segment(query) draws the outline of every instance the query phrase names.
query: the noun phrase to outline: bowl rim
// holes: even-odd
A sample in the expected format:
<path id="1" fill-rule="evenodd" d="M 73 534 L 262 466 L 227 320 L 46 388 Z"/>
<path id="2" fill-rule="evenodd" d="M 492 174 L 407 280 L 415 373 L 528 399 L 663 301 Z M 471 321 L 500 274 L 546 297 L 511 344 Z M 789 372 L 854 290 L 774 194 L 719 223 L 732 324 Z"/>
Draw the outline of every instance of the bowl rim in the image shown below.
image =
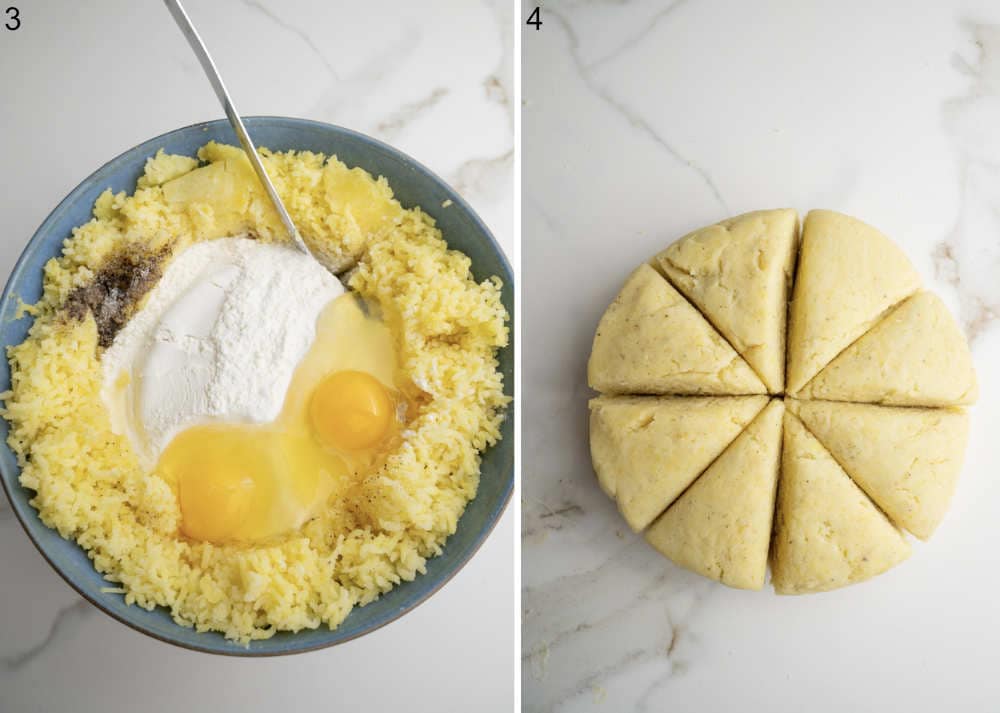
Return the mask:
<path id="1" fill-rule="evenodd" d="M 492 534 L 511 502 L 516 480 L 515 463 L 512 459 L 510 480 L 503 493 L 501 501 L 491 515 L 491 520 L 464 557 L 434 586 L 378 624 L 343 638 L 282 650 L 222 649 L 194 644 L 162 636 L 115 612 L 78 586 L 51 558 L 32 532 L 25 518 L 33 515 L 41 527 L 49 527 L 41 521 L 37 509 L 28 506 L 30 512 L 22 513 L 7 483 L 8 474 L 2 474 L 0 485 L 17 520 L 34 547 L 61 579 L 86 601 L 109 617 L 150 638 L 180 648 L 206 654 L 239 658 L 266 658 L 295 655 L 326 649 L 351 642 L 397 621 L 414 610 L 447 585 L 473 558 Z M 457 190 L 424 165 L 398 149 L 376 138 L 342 126 L 311 119 L 273 115 L 251 115 L 242 117 L 251 132 L 254 124 L 268 123 L 305 126 L 338 133 L 363 143 L 372 144 L 446 189 L 451 200 L 467 213 L 499 259 L 504 273 L 502 277 L 514 287 L 516 282 L 510 262 L 488 226 Z M 10 302 L 14 284 L 26 269 L 29 255 L 63 211 L 75 202 L 75 196 L 98 174 L 106 170 L 112 170 L 137 151 L 149 154 L 149 147 L 182 133 L 229 124 L 227 119 L 213 119 L 177 128 L 143 141 L 123 151 L 84 177 L 49 213 L 25 244 L 12 269 L 0 294 L 0 309 Z M 507 348 L 513 348 L 515 339 L 514 314 L 508 314 L 510 340 Z M 514 419 L 515 400 L 508 405 L 504 419 Z M 510 385 L 512 397 L 516 394 L 516 369 L 515 378 Z M 512 432 L 513 448 L 517 449 L 517 434 Z M 11 487 L 19 478 L 13 477 Z M 194 631 L 191 626 L 183 629 Z"/>

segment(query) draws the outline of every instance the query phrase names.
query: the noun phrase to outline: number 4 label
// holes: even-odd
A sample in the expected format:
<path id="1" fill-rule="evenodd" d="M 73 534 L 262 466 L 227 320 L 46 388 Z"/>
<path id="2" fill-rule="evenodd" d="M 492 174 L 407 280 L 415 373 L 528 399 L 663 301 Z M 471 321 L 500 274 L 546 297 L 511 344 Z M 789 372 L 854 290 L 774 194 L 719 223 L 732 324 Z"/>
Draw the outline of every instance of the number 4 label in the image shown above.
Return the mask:
<path id="1" fill-rule="evenodd" d="M 526 24 L 534 27 L 536 31 L 540 30 L 543 23 L 541 18 L 540 11 L 540 7 L 536 6 L 529 16 L 527 20 Z"/>

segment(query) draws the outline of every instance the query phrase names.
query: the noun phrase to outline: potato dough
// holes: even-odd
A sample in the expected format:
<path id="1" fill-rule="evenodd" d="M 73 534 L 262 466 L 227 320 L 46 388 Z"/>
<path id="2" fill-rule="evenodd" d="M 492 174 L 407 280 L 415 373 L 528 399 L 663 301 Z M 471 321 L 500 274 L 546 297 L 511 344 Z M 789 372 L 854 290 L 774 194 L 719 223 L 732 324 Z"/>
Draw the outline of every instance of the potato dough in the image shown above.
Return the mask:
<path id="1" fill-rule="evenodd" d="M 771 393 L 780 393 L 784 387 L 786 309 L 797 244 L 798 216 L 792 208 L 747 213 L 691 233 L 668 247 L 655 258 L 657 266 L 677 288 L 698 307 L 760 377 Z"/>
<path id="2" fill-rule="evenodd" d="M 749 366 L 698 312 L 658 273 L 648 265 L 642 265 L 631 274 L 621 291 L 602 317 L 596 332 L 588 367 L 588 379 L 592 388 L 604 393 L 750 394 L 766 392 L 764 385 Z"/>
<path id="3" fill-rule="evenodd" d="M 920 279 L 907 258 L 889 239 L 873 228 L 851 217 L 827 210 L 813 210 L 808 213 L 804 223 L 802 242 L 790 313 L 787 392 L 794 395 L 839 353 L 864 333 L 889 309 L 916 291 L 920 285 Z"/>
<path id="4" fill-rule="evenodd" d="M 781 476 L 779 481 L 774 544 L 772 555 L 772 583 L 778 594 L 796 594 L 826 591 L 868 579 L 889 569 L 909 556 L 910 548 L 904 537 L 878 509 L 796 417 L 786 412 Z"/>
<path id="5" fill-rule="evenodd" d="M 943 518 L 953 494 L 962 463 L 968 435 L 968 415 L 960 410 L 888 407 L 874 405 L 813 401 L 791 401 L 789 407 L 851 477 L 894 522 L 924 540 L 928 539 Z"/>
<path id="6" fill-rule="evenodd" d="M 963 333 L 937 296 L 921 291 L 919 278 L 904 254 L 880 232 L 851 217 L 820 209 L 807 213 L 799 240 L 794 209 L 750 212 L 688 234 L 635 270 L 602 318 L 589 360 L 589 382 L 604 395 L 591 401 L 591 455 L 598 479 L 634 531 L 644 530 L 648 543 L 676 564 L 735 588 L 761 589 L 769 564 L 777 593 L 821 592 L 865 580 L 894 566 L 910 555 L 903 529 L 927 540 L 943 519 L 956 486 L 970 425 L 962 406 L 977 399 L 976 375 Z"/>
<path id="7" fill-rule="evenodd" d="M 679 565 L 733 587 L 761 590 L 765 580 L 781 448 L 783 404 L 781 400 L 773 400 L 720 456 L 646 532 L 646 538 L 656 549 Z"/>
<path id="8" fill-rule="evenodd" d="M 601 485 L 607 494 L 615 498 L 624 517 L 633 530 L 642 531 L 681 494 L 722 452 L 767 403 L 766 396 L 710 397 L 601 396 L 590 401 L 590 438 L 592 459 Z"/>
<path id="9" fill-rule="evenodd" d="M 800 395 L 805 398 L 866 402 L 913 406 L 944 406 L 969 404 L 975 401 L 978 390 L 970 353 L 963 334 L 940 299 L 931 292 L 920 292 L 904 302 L 867 333 L 840 354 L 803 389 Z"/>

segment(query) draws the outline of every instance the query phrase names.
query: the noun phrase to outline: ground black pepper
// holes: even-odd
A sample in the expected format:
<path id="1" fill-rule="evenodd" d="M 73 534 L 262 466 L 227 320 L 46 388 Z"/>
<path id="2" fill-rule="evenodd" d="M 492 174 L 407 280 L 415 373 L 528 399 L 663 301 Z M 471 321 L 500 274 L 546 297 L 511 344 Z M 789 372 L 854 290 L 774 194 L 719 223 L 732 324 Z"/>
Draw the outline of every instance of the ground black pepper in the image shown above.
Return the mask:
<path id="1" fill-rule="evenodd" d="M 162 267 L 166 251 L 154 252 L 134 249 L 113 254 L 107 259 L 88 284 L 75 288 L 67 298 L 64 307 L 72 319 L 83 320 L 88 312 L 92 313 L 97 324 L 99 344 L 103 349 L 110 346 L 117 334 L 131 316 L 137 303 L 155 285 L 162 275 Z"/>

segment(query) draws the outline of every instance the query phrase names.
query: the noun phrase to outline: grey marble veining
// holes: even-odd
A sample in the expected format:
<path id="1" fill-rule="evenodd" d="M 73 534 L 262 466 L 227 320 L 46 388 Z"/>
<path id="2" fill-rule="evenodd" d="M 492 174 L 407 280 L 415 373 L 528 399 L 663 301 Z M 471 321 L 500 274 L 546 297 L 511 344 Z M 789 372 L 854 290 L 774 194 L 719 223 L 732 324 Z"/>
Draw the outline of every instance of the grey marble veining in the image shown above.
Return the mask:
<path id="1" fill-rule="evenodd" d="M 944 125 L 952 139 L 959 168 L 960 208 L 953 230 L 937 245 L 934 254 L 936 275 L 951 284 L 960 296 L 962 320 L 971 340 L 975 340 L 1000 314 L 1000 289 L 995 278 L 1000 269 L 1000 223 L 996 207 L 1000 201 L 1000 136 L 995 127 L 1000 126 L 1000 25 L 981 24 L 966 20 L 961 22 L 962 31 L 973 41 L 971 50 L 954 52 L 952 65 L 967 81 L 967 89 L 962 95 L 947 100 L 943 105 Z M 994 236 L 994 240 L 982 239 L 983 235 Z"/>
<path id="2" fill-rule="evenodd" d="M 635 112 L 609 89 L 605 87 L 595 73 L 598 67 L 615 59 L 654 30 L 659 22 L 669 17 L 676 7 L 683 4 L 684 0 L 679 0 L 654 14 L 646 26 L 635 35 L 627 38 L 620 46 L 596 60 L 587 63 L 580 56 L 580 40 L 570 21 L 558 10 L 550 10 L 546 13 L 548 17 L 556 19 L 562 27 L 569 41 L 569 52 L 578 73 L 589 89 L 613 110 L 618 113 L 637 131 L 645 135 L 662 149 L 671 159 L 695 172 L 711 192 L 724 212 L 728 211 L 725 201 L 714 181 L 706 169 L 681 153 L 679 149 L 662 136 L 639 114 Z"/>
<path id="3" fill-rule="evenodd" d="M 340 78 L 334 66 L 327 58 L 325 53 L 305 30 L 283 19 L 282 15 L 276 12 L 257 0 L 242 0 L 247 7 L 261 13 L 277 26 L 293 34 L 307 46 L 326 69 L 332 79 L 336 81 Z"/>
<path id="4" fill-rule="evenodd" d="M 94 615 L 96 611 L 88 602 L 77 598 L 74 602 L 61 608 L 56 612 L 48 631 L 41 640 L 22 649 L 15 650 L 5 655 L 0 660 L 0 667 L 6 674 L 15 673 L 31 664 L 35 659 L 44 654 L 49 646 L 54 642 L 66 636 L 68 630 L 84 618 Z"/>

